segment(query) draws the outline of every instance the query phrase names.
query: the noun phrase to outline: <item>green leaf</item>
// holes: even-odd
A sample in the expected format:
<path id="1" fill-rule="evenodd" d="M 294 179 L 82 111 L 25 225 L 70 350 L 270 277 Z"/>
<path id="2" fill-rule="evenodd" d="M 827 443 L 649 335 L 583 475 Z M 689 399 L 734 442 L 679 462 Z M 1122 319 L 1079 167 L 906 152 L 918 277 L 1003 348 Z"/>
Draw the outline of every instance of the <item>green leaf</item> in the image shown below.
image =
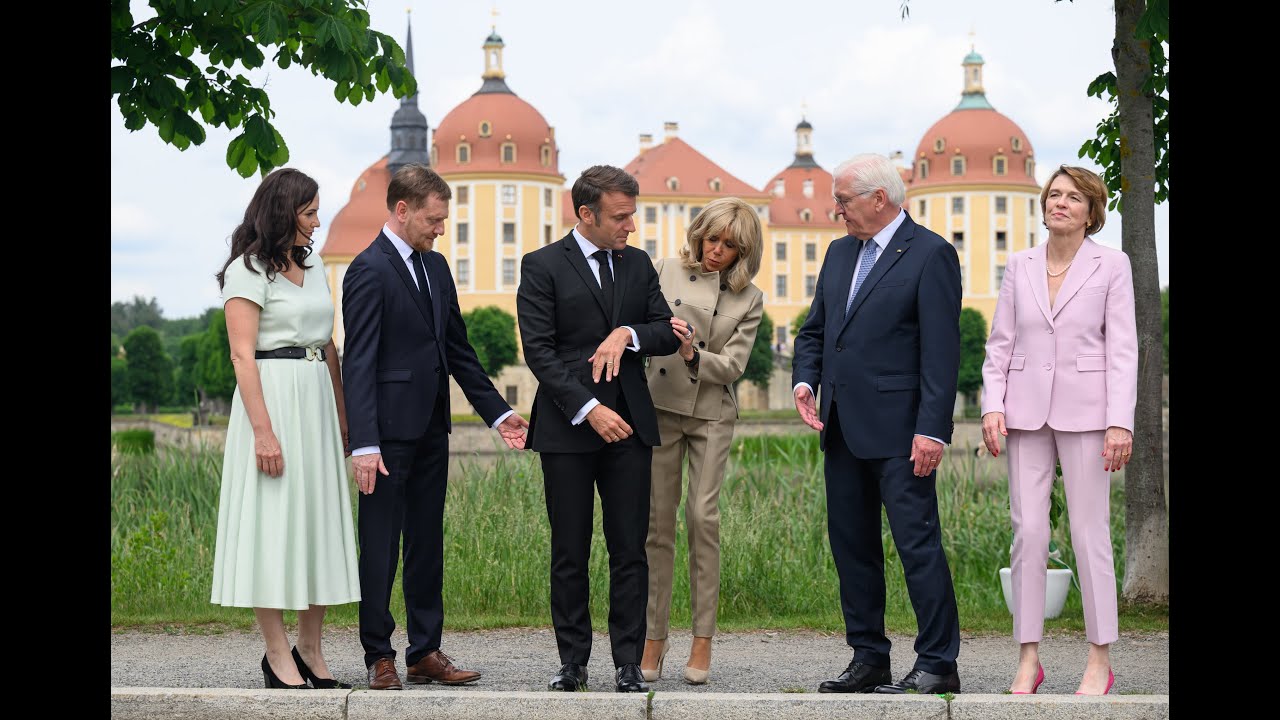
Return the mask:
<path id="1" fill-rule="evenodd" d="M 174 136 L 174 121 L 172 113 L 164 113 L 161 117 L 157 125 L 158 134 L 164 142 L 171 143 Z"/>
<path id="2" fill-rule="evenodd" d="M 334 95 L 335 99 L 341 102 L 345 101 L 350 91 L 350 85 L 346 82 L 339 82 L 335 84 Z"/>
<path id="3" fill-rule="evenodd" d="M 134 110 L 125 114 L 125 127 L 131 131 L 136 131 L 145 126 L 146 122 L 144 115 L 140 111 Z"/>
<path id="4" fill-rule="evenodd" d="M 245 154 L 241 162 L 235 169 L 241 176 L 246 178 L 252 175 L 258 167 L 258 161 L 257 154 L 251 147 Z"/>
<path id="5" fill-rule="evenodd" d="M 282 49 L 277 55 L 277 64 L 280 69 L 288 69 L 292 62 L 292 56 L 287 51 Z"/>
<path id="6" fill-rule="evenodd" d="M 362 88 L 358 85 L 353 85 L 347 95 L 347 99 L 353 106 L 358 106 L 363 99 L 363 93 Z"/>
<path id="7" fill-rule="evenodd" d="M 194 52 L 195 48 L 195 43 L 191 33 L 184 33 L 179 44 L 179 54 L 185 58 L 190 58 Z"/>
<path id="8" fill-rule="evenodd" d="M 124 65 L 115 66 L 110 69 L 110 77 L 111 93 L 114 95 L 123 93 L 128 91 L 133 87 L 135 79 L 135 74 L 132 69 Z"/>
<path id="9" fill-rule="evenodd" d="M 390 79 L 384 67 L 376 75 L 376 87 L 379 93 L 385 93 L 390 85 Z"/>
<path id="10" fill-rule="evenodd" d="M 202 126 L 197 122 L 186 112 L 178 111 L 175 115 L 175 126 L 176 132 L 189 139 L 195 144 L 202 144 L 206 138 L 205 132 Z"/>
<path id="11" fill-rule="evenodd" d="M 289 161 L 290 154 L 282 136 L 272 126 L 272 132 L 277 148 L 276 152 L 271 155 L 270 159 L 273 165 L 277 167 L 285 165 Z"/>
<path id="12" fill-rule="evenodd" d="M 267 124 L 261 115 L 255 113 L 247 118 L 245 122 L 245 129 L 246 141 L 250 147 L 255 149 L 260 147 L 269 134 L 266 126 Z"/>
<path id="13" fill-rule="evenodd" d="M 244 134 L 234 138 L 229 144 L 227 149 L 226 160 L 228 166 L 232 168 L 236 168 L 242 163 L 247 150 Z"/>
<path id="14" fill-rule="evenodd" d="M 328 44 L 330 39 L 333 34 L 333 29 L 337 22 L 330 16 L 325 15 L 316 23 L 315 34 L 315 43 L 320 46 L 324 46 Z"/>

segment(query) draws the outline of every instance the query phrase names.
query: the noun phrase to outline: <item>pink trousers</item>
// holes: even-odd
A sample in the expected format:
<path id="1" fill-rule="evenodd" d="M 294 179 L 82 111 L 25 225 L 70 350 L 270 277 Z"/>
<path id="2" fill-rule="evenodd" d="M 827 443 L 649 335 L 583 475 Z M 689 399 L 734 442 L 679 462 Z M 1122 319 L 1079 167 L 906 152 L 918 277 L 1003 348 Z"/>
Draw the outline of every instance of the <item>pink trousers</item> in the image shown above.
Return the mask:
<path id="1" fill-rule="evenodd" d="M 1055 459 L 1061 462 L 1071 537 L 1081 591 L 1087 641 L 1105 646 L 1118 639 L 1117 593 L 1110 528 L 1110 473 L 1105 469 L 1103 456 L 1104 431 L 1072 432 L 1055 431 L 1047 425 L 1035 431 L 1009 430 L 1007 440 L 1011 521 L 1014 535 L 1011 563 L 1014 639 L 1019 643 L 1040 642 L 1043 631 L 1046 573 L 1050 529 L 1049 520 L 1050 496 L 1055 476 Z"/>

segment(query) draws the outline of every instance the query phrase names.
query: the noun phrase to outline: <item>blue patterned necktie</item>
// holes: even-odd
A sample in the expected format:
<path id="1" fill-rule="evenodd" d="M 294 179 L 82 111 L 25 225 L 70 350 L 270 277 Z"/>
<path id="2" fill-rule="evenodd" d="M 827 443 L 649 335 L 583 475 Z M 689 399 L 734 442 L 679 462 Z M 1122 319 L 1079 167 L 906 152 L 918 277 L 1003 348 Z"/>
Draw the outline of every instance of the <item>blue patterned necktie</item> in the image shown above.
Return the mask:
<path id="1" fill-rule="evenodd" d="M 861 256 L 860 264 L 849 295 L 846 305 L 845 316 L 847 317 L 859 288 L 868 275 L 875 261 L 875 253 L 876 247 L 874 239 L 868 239 L 865 243 Z"/>

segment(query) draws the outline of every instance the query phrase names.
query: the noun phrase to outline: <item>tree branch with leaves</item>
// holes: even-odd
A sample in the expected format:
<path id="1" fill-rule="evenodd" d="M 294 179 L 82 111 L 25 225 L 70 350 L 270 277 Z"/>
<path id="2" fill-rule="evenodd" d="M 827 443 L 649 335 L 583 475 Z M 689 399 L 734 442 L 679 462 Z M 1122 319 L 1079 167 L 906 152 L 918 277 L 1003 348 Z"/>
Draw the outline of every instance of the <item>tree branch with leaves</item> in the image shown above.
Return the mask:
<path id="1" fill-rule="evenodd" d="M 284 139 L 270 121 L 275 116 L 268 93 L 235 69 L 260 69 L 269 57 L 282 71 L 296 65 L 334 82 L 334 98 L 355 105 L 390 90 L 397 98 L 416 93 L 416 81 L 405 65 L 404 51 L 389 35 L 370 29 L 366 0 L 148 0 L 156 16 L 135 23 L 128 0 L 111 0 L 111 93 L 130 132 L 153 125 L 163 141 L 183 150 L 206 141 L 205 126 L 242 130 L 227 144 L 226 163 L 244 178 L 259 170 L 263 175 L 289 161 L 289 152 Z"/>

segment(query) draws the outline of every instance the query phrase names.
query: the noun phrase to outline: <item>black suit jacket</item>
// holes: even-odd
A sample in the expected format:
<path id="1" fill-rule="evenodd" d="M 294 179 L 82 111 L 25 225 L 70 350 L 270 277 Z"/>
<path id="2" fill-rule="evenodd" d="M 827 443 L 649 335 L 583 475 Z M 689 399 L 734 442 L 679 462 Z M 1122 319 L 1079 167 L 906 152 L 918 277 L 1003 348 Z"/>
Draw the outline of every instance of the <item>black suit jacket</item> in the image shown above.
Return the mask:
<path id="1" fill-rule="evenodd" d="M 841 431 L 850 452 L 861 459 L 909 456 L 915 433 L 951 442 L 959 360 L 959 315 L 961 307 L 961 273 L 956 249 L 942 237 L 915 223 L 908 214 L 863 282 L 846 318 L 845 307 L 858 258 L 859 240 L 848 235 L 832 242 L 823 261 L 809 315 L 794 341 L 793 384 L 806 381 L 820 396 L 820 419 L 826 424 L 832 402 L 838 404 Z M 824 429 L 821 440 L 824 450 L 828 440 Z"/>
<path id="2" fill-rule="evenodd" d="M 424 254 L 425 268 L 432 293 L 434 314 L 428 318 L 427 304 L 394 244 L 381 231 L 375 241 L 352 261 L 343 280 L 342 310 L 346 334 L 342 371 L 351 449 L 395 441 L 414 441 L 426 431 L 440 387 L 452 374 L 479 415 L 490 425 L 510 408 L 485 374 L 467 338 L 452 277 L 444 257 L 435 251 Z M 446 427 L 451 428 L 447 385 L 443 389 Z"/>
<path id="3" fill-rule="evenodd" d="M 600 449 L 605 443 L 585 420 L 576 426 L 570 424 L 575 414 L 593 397 L 616 412 L 620 393 L 625 399 L 634 433 L 648 447 L 662 444 L 643 364 L 644 355 L 669 355 L 680 347 L 670 325 L 671 313 L 660 290 L 658 278 L 648 254 L 632 245 L 614 253 L 615 294 L 612 317 L 606 317 L 604 295 L 571 230 L 562 240 L 526 254 L 522 259 L 521 280 L 517 293 L 517 310 L 525 362 L 539 382 L 530 419 L 527 447 L 542 452 L 588 453 Z M 590 358 L 611 331 L 620 326 L 630 326 L 637 334 L 640 352 L 624 351 L 619 376 L 608 382 L 592 383 Z"/>

